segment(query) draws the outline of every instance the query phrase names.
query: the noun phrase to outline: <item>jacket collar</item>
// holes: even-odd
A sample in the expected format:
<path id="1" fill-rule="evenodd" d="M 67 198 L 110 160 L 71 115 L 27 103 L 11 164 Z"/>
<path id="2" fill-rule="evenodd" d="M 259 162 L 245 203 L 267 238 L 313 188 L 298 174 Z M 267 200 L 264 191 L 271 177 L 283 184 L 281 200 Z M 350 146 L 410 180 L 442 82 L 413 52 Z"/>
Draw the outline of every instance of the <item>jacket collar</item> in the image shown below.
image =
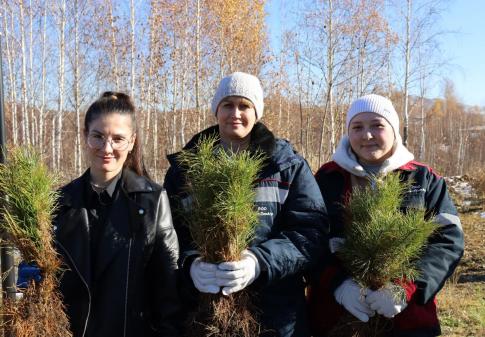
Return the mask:
<path id="1" fill-rule="evenodd" d="M 149 192 L 153 190 L 152 184 L 150 182 L 147 178 L 138 175 L 130 169 L 124 167 L 122 175 L 123 188 L 128 194 L 132 193 L 141 192 Z"/>
<path id="2" fill-rule="evenodd" d="M 129 193 L 153 191 L 153 188 L 148 179 L 144 178 L 125 168 L 122 174 L 122 185 L 117 202 L 113 203 L 109 218 L 103 231 L 98 249 L 99 259 L 93 276 L 90 264 L 89 229 L 89 219 L 87 207 L 85 200 L 86 187 L 89 182 L 90 176 L 89 168 L 84 174 L 67 185 L 62 190 L 60 204 L 65 210 L 56 217 L 56 242 L 62 246 L 62 250 L 67 254 L 70 261 L 87 283 L 89 285 L 94 278 L 99 277 L 117 254 L 123 249 L 131 236 L 141 228 L 143 228 L 145 222 L 150 221 L 146 216 L 145 206 L 128 196 Z M 128 209 L 129 218 L 125 217 Z"/>
<path id="3" fill-rule="evenodd" d="M 349 139 L 347 135 L 342 137 L 342 138 L 332 158 L 336 163 L 347 171 L 357 176 L 364 177 L 369 177 L 369 175 L 358 161 L 351 148 Z M 398 141 L 394 151 L 391 157 L 385 160 L 381 168 L 381 174 L 386 174 L 401 167 L 414 159 L 414 157 L 402 143 Z"/>
<path id="4" fill-rule="evenodd" d="M 272 158 L 276 147 L 276 139 L 272 132 L 261 122 L 257 122 L 251 131 L 251 137 L 249 149 L 253 153 L 258 150 L 262 151 L 267 158 Z M 202 131 L 197 134 L 184 146 L 183 150 L 190 150 L 194 149 L 199 141 L 202 137 L 213 136 L 219 137 L 219 125 L 214 125 Z M 172 166 L 176 163 L 179 152 L 168 155 L 167 158 Z"/>
<path id="5" fill-rule="evenodd" d="M 81 176 L 74 180 L 63 188 L 63 192 L 61 198 L 61 204 L 72 207 L 80 207 L 84 205 L 84 196 L 86 192 L 85 186 L 90 182 L 90 169 L 87 169 Z M 149 192 L 153 190 L 153 188 L 149 180 L 144 177 L 138 175 L 128 168 L 124 168 L 122 174 L 122 188 L 127 194 L 138 192 Z"/>

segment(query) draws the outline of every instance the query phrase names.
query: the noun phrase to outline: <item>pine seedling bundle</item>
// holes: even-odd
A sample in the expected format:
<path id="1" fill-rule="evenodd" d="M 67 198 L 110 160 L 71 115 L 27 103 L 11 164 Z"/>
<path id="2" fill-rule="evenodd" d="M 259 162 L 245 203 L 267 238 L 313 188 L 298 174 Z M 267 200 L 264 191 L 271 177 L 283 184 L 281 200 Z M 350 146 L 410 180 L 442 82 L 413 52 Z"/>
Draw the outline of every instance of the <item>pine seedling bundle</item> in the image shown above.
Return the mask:
<path id="1" fill-rule="evenodd" d="M 405 193 L 411 184 L 401 182 L 398 174 L 392 173 L 383 178 L 375 179 L 376 187 L 355 188 L 346 210 L 348 214 L 348 221 L 345 228 L 345 234 L 346 240 L 338 254 L 347 270 L 358 283 L 365 287 L 376 290 L 395 280 L 407 279 L 412 281 L 417 275 L 416 262 L 427 243 L 428 238 L 436 228 L 436 224 L 425 219 L 425 209 L 410 208 L 402 213 L 400 209 Z"/>
<path id="2" fill-rule="evenodd" d="M 401 182 L 398 173 L 391 173 L 384 177 L 374 178 L 375 186 L 355 187 L 346 209 L 346 221 L 344 230 L 346 239 L 337 253 L 342 262 L 344 267 L 354 280 L 364 288 L 376 290 L 389 285 L 396 299 L 405 299 L 405 293 L 402 287 L 393 285 L 396 280 L 413 281 L 419 274 L 416 263 L 427 244 L 428 239 L 436 228 L 436 224 L 425 219 L 425 210 L 420 208 L 407 208 L 404 213 L 400 210 L 403 199 L 407 190 L 411 187 L 410 183 Z M 339 325 L 330 336 L 380 336 L 388 332 L 390 322 L 386 319 L 382 320 L 375 316 L 367 323 L 356 322 Z"/>
<path id="3" fill-rule="evenodd" d="M 7 164 L 0 164 L 0 223 L 1 229 L 8 241 L 14 245 L 20 252 L 24 261 L 28 263 L 35 263 L 42 270 L 42 281 L 38 283 L 31 282 L 27 289 L 23 290 L 23 296 L 19 301 L 5 299 L 2 313 L 4 326 L 16 337 L 33 337 L 40 336 L 67 337 L 73 335 L 69 331 L 69 323 L 59 294 L 57 290 L 58 282 L 57 278 L 60 262 L 53 247 L 52 218 L 56 207 L 58 195 L 55 191 L 56 179 L 42 162 L 39 154 L 31 148 L 14 148 L 10 153 Z"/>
<path id="4" fill-rule="evenodd" d="M 258 222 L 258 215 L 254 207 L 255 192 L 254 185 L 264 160 L 261 154 L 253 155 L 246 151 L 230 154 L 217 145 L 217 138 L 209 137 L 201 140 L 197 145 L 196 151 L 183 151 L 179 157 L 181 164 L 185 168 L 188 182 L 187 188 L 191 199 L 191 205 L 184 212 L 192 238 L 204 262 L 215 263 L 239 260 L 243 250 L 247 248 L 254 235 L 254 229 Z M 200 306 L 191 323 L 190 336 L 248 337 L 258 335 L 259 326 L 252 307 L 249 294 L 244 290 L 228 296 L 207 294 L 201 294 Z"/>

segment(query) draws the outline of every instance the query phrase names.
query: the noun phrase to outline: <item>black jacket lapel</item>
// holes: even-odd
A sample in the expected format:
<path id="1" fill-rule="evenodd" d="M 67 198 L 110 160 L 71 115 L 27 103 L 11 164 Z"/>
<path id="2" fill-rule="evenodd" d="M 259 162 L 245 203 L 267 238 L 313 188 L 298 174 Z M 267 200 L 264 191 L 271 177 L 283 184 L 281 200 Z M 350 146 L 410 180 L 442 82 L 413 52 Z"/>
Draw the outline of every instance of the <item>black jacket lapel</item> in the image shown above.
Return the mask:
<path id="1" fill-rule="evenodd" d="M 129 241 L 142 227 L 143 229 L 146 210 L 133 199 L 137 192 L 144 192 L 153 190 L 151 186 L 146 179 L 140 177 L 129 170 L 124 169 L 122 177 L 122 182 L 117 193 L 116 201 L 112 205 L 111 210 L 97 249 L 97 259 L 96 264 L 95 279 L 100 277 L 114 259 L 125 251 L 127 252 Z"/>
<path id="2" fill-rule="evenodd" d="M 89 221 L 87 211 L 83 203 L 84 193 L 84 186 L 83 179 L 90 173 L 87 171 L 84 175 L 74 181 L 63 188 L 61 193 L 60 208 L 54 221 L 54 226 L 56 242 L 60 249 L 59 250 L 66 257 L 65 261 L 68 261 L 70 267 L 74 272 L 78 272 L 84 279 L 89 286 L 91 279 L 89 236 Z"/>

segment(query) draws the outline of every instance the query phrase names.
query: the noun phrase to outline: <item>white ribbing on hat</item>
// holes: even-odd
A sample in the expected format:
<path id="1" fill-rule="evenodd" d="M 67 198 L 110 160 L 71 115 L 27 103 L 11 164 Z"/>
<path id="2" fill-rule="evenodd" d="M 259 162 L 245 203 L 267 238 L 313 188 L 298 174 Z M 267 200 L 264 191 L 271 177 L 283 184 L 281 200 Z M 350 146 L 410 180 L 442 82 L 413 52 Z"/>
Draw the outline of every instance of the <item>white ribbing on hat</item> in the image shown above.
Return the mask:
<path id="1" fill-rule="evenodd" d="M 212 101 L 211 107 L 214 114 L 216 114 L 218 106 L 224 98 L 231 96 L 238 96 L 243 97 L 249 100 L 254 104 L 256 113 L 258 120 L 262 118 L 264 110 L 263 91 L 259 79 L 252 75 L 241 72 L 235 72 L 223 78 L 220 82 Z"/>
<path id="2" fill-rule="evenodd" d="M 353 102 L 348 111 L 346 118 L 346 128 L 348 131 L 351 120 L 360 113 L 365 112 L 372 112 L 377 114 L 381 116 L 387 120 L 392 127 L 395 135 L 397 139 L 400 139 L 399 117 L 390 100 L 382 96 L 374 94 L 370 94 L 359 98 Z"/>

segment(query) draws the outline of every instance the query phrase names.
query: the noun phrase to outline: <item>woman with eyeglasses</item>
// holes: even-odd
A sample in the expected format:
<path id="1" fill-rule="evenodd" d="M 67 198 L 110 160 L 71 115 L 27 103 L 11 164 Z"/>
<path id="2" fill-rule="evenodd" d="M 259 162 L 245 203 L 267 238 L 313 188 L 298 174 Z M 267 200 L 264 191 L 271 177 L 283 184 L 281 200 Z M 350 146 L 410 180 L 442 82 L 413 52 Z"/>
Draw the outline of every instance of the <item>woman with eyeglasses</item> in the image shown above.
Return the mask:
<path id="1" fill-rule="evenodd" d="M 65 266 L 60 282 L 60 288 L 74 337 L 167 336 L 178 336 L 179 312 L 179 303 L 176 286 L 178 250 L 178 240 L 172 224 L 172 219 L 166 192 L 148 178 L 143 164 L 140 138 L 136 131 L 135 108 L 130 97 L 122 93 L 106 92 L 89 107 L 85 116 L 84 131 L 87 159 L 89 167 L 84 174 L 62 188 L 59 208 L 54 225 L 56 247 L 61 256 Z"/>

